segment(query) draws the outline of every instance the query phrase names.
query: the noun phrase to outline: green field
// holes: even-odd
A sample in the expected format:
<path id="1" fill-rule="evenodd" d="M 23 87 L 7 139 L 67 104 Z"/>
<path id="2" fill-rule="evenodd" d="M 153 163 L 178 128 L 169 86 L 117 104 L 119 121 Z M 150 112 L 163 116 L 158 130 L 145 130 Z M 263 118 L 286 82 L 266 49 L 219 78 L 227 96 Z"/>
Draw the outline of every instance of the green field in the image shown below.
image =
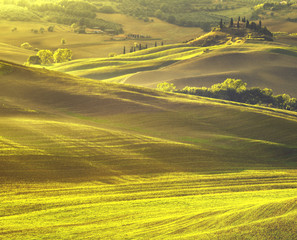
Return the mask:
<path id="1" fill-rule="evenodd" d="M 2 188 L 1 209 L 5 215 L 0 218 L 2 238 L 7 239 L 123 239 L 252 239 L 295 239 L 297 235 L 296 228 L 296 171 L 273 171 L 246 171 L 235 173 L 204 175 L 179 173 L 153 176 L 144 179 L 134 176 L 125 179 L 125 183 L 111 184 L 106 184 L 98 182 L 75 184 L 71 183 L 29 184 L 18 184 Z"/>
<path id="2" fill-rule="evenodd" d="M 1 61 L 0 99 L 1 145 L 0 155 L 1 197 L 0 238 L 8 239 L 293 239 L 297 237 L 296 218 L 296 201 L 297 115 L 293 112 L 200 97 L 166 93 L 134 86 L 105 83 L 99 81 L 80 78 L 44 69 L 32 69 Z"/>
<path id="3" fill-rule="evenodd" d="M 180 89 L 186 86 L 208 86 L 212 83 L 217 83 L 224 80 L 229 77 L 243 78 L 249 80 L 251 86 L 259 86 L 263 87 L 271 86 L 276 92 L 283 93 L 289 93 L 296 97 L 296 88 L 293 83 L 294 79 L 293 75 L 296 68 L 292 61 L 296 58 L 297 48 L 289 45 L 277 43 L 250 41 L 244 43 L 235 38 L 231 39 L 226 44 L 204 47 L 197 47 L 187 44 L 174 44 L 154 47 L 136 52 L 119 55 L 111 58 L 98 58 L 80 59 L 60 64 L 49 66 L 49 69 L 68 73 L 73 75 L 95 79 L 110 82 L 125 83 L 156 88 L 156 84 L 166 81 L 174 81 Z M 275 64 L 279 71 L 271 77 L 271 67 L 272 63 L 268 63 L 269 58 L 279 58 Z M 288 75 L 287 81 L 281 84 L 277 83 L 277 79 L 273 80 L 278 74 L 280 79 Z M 256 71 L 259 75 L 254 81 L 252 73 Z M 225 55 L 225 61 L 218 60 L 218 57 L 222 59 Z M 261 62 L 257 63 L 261 58 L 266 58 Z M 197 78 L 196 82 L 187 79 L 194 79 Z M 198 80 L 201 75 L 202 83 Z M 204 64 L 203 61 L 208 61 L 208 64 Z M 217 61 L 217 65 L 211 63 Z"/>
<path id="4" fill-rule="evenodd" d="M 105 240 L 139 239 L 232 240 L 297 240 L 297 112 L 267 107 L 261 101 L 254 105 L 186 94 L 156 90 L 158 83 L 168 82 L 180 89 L 186 87 L 209 87 L 228 78 L 240 79 L 250 87 L 271 88 L 274 95 L 286 93 L 296 98 L 297 46 L 296 29 L 294 2 L 273 3 L 278 9 L 255 10 L 254 7 L 265 0 L 247 1 L 137 0 L 72 1 L 44 0 L 25 1 L 0 0 L 0 240 L 58 239 Z M 217 25 L 222 18 L 227 23 L 232 16 L 235 22 L 238 16 L 262 18 L 264 26 L 277 33 L 271 42 L 258 39 L 242 24 L 241 32 L 234 28 L 216 29 L 202 36 L 203 31 Z M 60 48 L 69 48 L 73 53 L 72 61 L 45 65 L 29 65 L 26 60 L 43 48 L 54 51 Z M 83 28 L 104 30 L 99 34 L 78 34 L 77 30 Z M 21 48 L 24 42 L 31 43 L 33 50 Z M 151 38 L 126 37 L 130 34 L 148 36 Z M 47 31 L 49 26 L 54 26 L 54 32 Z M 134 45 L 137 51 L 129 52 Z M 108 57 L 112 52 L 116 56 Z M 137 49 L 140 43 L 142 50 Z"/>

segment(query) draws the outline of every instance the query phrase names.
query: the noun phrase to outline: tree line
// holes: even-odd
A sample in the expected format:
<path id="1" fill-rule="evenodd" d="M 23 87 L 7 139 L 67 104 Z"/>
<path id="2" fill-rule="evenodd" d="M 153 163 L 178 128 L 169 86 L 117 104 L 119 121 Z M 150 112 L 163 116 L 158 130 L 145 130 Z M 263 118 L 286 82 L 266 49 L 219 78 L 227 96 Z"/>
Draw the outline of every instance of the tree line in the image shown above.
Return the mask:
<path id="1" fill-rule="evenodd" d="M 297 111 L 297 99 L 293 98 L 286 94 L 273 95 L 273 90 L 267 88 L 261 89 L 257 87 L 250 88 L 246 88 L 247 85 L 248 84 L 239 79 L 235 79 L 228 78 L 224 82 L 212 85 L 210 88 L 204 87 L 191 87 L 187 86 L 182 89 L 177 90 L 175 85 L 171 83 L 162 83 L 158 84 L 157 89 L 164 91 L 195 95 L 226 100 L 244 103 L 255 105 L 255 104 L 282 109 Z"/>
<path id="2" fill-rule="evenodd" d="M 77 24 L 81 29 L 88 28 L 99 28 L 103 30 L 112 29 L 116 35 L 124 32 L 121 25 L 116 23 L 96 18 L 96 12 L 100 12 L 100 8 L 93 4 L 86 1 L 64 0 L 51 2 L 33 1 L 15 1 L 9 0 L 5 3 L 9 5 L 14 5 L 23 8 L 23 10 L 30 11 L 34 16 L 38 16 L 46 20 L 46 21 L 56 23 L 68 25 Z"/>

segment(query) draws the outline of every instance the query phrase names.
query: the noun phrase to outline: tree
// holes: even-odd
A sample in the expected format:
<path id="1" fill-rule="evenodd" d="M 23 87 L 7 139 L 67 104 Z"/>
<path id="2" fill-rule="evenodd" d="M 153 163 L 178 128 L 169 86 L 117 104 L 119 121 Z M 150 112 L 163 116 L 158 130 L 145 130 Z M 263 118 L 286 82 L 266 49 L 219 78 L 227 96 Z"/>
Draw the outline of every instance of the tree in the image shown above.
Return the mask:
<path id="1" fill-rule="evenodd" d="M 257 30 L 257 26 L 255 22 L 253 22 L 250 24 L 250 28 L 253 30 Z"/>
<path id="2" fill-rule="evenodd" d="M 235 92 L 241 92 L 245 90 L 246 90 L 246 85 L 248 85 L 241 80 L 239 79 L 234 79 L 228 78 L 222 83 L 215 84 L 211 86 L 211 90 L 212 92 L 224 90 L 233 89 L 237 91 Z"/>
<path id="3" fill-rule="evenodd" d="M 54 62 L 58 63 L 70 61 L 72 58 L 72 51 L 69 49 L 62 49 L 60 48 L 58 49 L 54 52 L 53 57 Z"/>
<path id="4" fill-rule="evenodd" d="M 41 60 L 41 64 L 50 64 L 53 60 L 53 55 L 52 51 L 48 50 L 42 50 L 38 51 L 37 55 Z"/>
<path id="5" fill-rule="evenodd" d="M 230 21 L 230 27 L 233 27 L 234 23 L 233 22 L 233 18 L 231 18 Z"/>
<path id="6" fill-rule="evenodd" d="M 176 17 L 174 15 L 170 15 L 167 20 L 168 22 L 174 24 L 176 21 Z"/>
<path id="7" fill-rule="evenodd" d="M 28 42 L 24 42 L 26 43 L 21 44 L 21 48 L 23 48 L 29 50 L 33 50 L 33 48 Z"/>
<path id="8" fill-rule="evenodd" d="M 27 63 L 32 64 L 41 64 L 41 60 L 39 56 L 36 55 L 32 55 L 34 56 L 30 56 L 27 60 Z"/>
<path id="9" fill-rule="evenodd" d="M 54 26 L 49 26 L 48 28 L 48 32 L 53 32 L 54 30 Z"/>
<path id="10" fill-rule="evenodd" d="M 224 28 L 223 27 L 223 19 L 221 19 L 220 22 L 220 29 Z"/>
<path id="11" fill-rule="evenodd" d="M 123 49 L 123 54 L 126 54 L 126 50 L 125 45 Z"/>
<path id="12" fill-rule="evenodd" d="M 172 92 L 176 90 L 176 86 L 172 83 L 162 82 L 164 83 L 160 83 L 157 85 L 157 89 L 163 91 L 168 92 Z"/>
<path id="13" fill-rule="evenodd" d="M 84 18 L 80 18 L 78 24 L 80 26 L 85 26 L 86 24 L 86 19 Z"/>
<path id="14" fill-rule="evenodd" d="M 249 20 L 246 20 L 246 28 L 249 28 L 250 27 Z"/>
<path id="15" fill-rule="evenodd" d="M 62 38 L 61 40 L 61 44 L 64 45 L 66 44 L 66 40 Z"/>
<path id="16" fill-rule="evenodd" d="M 111 52 L 111 54 L 110 52 L 108 56 L 111 57 L 115 57 L 117 54 L 113 52 Z"/>

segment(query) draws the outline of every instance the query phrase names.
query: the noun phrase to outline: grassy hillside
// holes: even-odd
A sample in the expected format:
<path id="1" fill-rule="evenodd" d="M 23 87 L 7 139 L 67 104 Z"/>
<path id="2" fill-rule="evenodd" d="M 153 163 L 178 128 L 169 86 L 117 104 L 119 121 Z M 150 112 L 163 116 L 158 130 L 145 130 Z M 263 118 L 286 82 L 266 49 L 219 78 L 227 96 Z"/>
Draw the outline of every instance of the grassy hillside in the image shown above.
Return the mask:
<path id="1" fill-rule="evenodd" d="M 35 33 L 31 31 L 33 29 L 38 30 L 42 28 L 46 29 L 54 23 L 42 22 L 22 22 L 16 21 L 12 22 L 3 20 L 0 20 L 0 26 L 1 30 L 0 35 L 1 43 L 12 45 L 15 47 L 20 47 L 21 43 L 28 42 L 35 48 L 40 49 L 49 49 L 53 51 L 62 47 L 66 47 L 72 50 L 73 54 L 73 59 L 108 57 L 109 53 L 122 54 L 124 45 L 126 47 L 127 51 L 137 42 L 150 47 L 154 46 L 156 40 L 159 46 L 162 41 L 166 44 L 178 43 L 193 38 L 202 33 L 201 29 L 197 28 L 184 28 L 163 22 L 157 19 L 155 22 L 144 23 L 139 20 L 119 14 L 108 15 L 106 14 L 97 15 L 106 19 L 113 18 L 117 23 L 122 23 L 126 34 L 133 33 L 135 34 L 150 35 L 153 39 L 145 39 L 111 40 L 112 36 L 107 34 L 80 34 L 74 33 L 70 26 L 59 24 L 55 24 L 54 32 L 49 32 L 46 30 L 43 34 L 39 33 Z M 61 41 L 62 38 L 66 40 L 66 44 L 62 46 Z M 12 31 L 15 27 L 17 30 L 13 32 Z M 17 61 L 17 63 L 23 63 L 24 62 Z M 15 60 L 13 59 L 7 59 L 8 60 Z"/>
<path id="2" fill-rule="evenodd" d="M 132 239 L 243 239 L 253 237 L 257 239 L 296 239 L 296 204 L 297 114 L 292 112 L 199 97 L 165 93 L 138 87 L 106 83 L 94 80 L 80 78 L 44 69 L 33 69 L 2 61 L 0 65 L 0 125 L 1 131 L 0 146 L 0 177 L 1 181 L 0 238 L 9 239 L 35 238 L 44 239 Z"/>
<path id="3" fill-rule="evenodd" d="M 1 58 L 6 60 L 21 64 L 25 63 L 30 55 L 34 55 L 36 53 L 31 50 L 28 50 L 8 44 L 2 43 L 0 43 L 0 46 Z"/>
<path id="4" fill-rule="evenodd" d="M 193 58 L 159 70 L 155 71 L 139 73 L 132 76 L 125 81 L 128 83 L 151 87 L 156 87 L 157 84 L 165 81 L 174 83 L 179 88 L 186 86 L 209 87 L 213 84 L 223 81 L 228 77 L 242 79 L 247 82 L 249 87 L 267 87 L 271 88 L 277 93 L 287 93 L 296 97 L 297 91 L 295 82 L 296 70 L 296 48 L 289 48 L 279 45 L 274 46 L 258 44 L 245 44 L 247 45 L 224 48 L 205 54 L 200 57 Z"/>
<path id="5" fill-rule="evenodd" d="M 76 75 L 104 81 L 125 83 L 155 88 L 157 84 L 165 81 L 174 83 L 178 88 L 182 88 L 186 86 L 208 87 L 215 83 L 223 81 L 229 77 L 242 79 L 247 82 L 249 87 L 271 88 L 277 93 L 287 93 L 296 97 L 297 91 L 295 81 L 297 68 L 296 61 L 297 51 L 296 47 L 284 44 L 248 40 L 244 44 L 241 40 L 225 34 L 224 39 L 225 44 L 205 47 L 198 47 L 187 44 L 166 45 L 152 48 L 111 58 L 81 59 L 50 67 L 52 69 Z"/>

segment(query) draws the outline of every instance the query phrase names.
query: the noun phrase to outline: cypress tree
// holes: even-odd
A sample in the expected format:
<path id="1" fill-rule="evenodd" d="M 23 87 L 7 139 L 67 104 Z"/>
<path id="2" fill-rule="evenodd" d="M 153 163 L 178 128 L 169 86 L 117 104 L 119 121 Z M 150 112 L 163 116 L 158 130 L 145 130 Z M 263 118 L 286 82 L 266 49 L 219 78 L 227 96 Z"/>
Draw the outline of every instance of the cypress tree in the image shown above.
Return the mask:
<path id="1" fill-rule="evenodd" d="M 233 25 L 233 18 L 231 18 L 230 21 L 230 27 L 233 27 L 234 23 Z"/>
<path id="2" fill-rule="evenodd" d="M 256 30 L 257 28 L 257 26 L 255 22 L 253 22 L 250 24 L 250 28 L 253 30 Z"/>
<path id="3" fill-rule="evenodd" d="M 223 27 L 223 19 L 221 19 L 220 22 L 220 29 L 224 28 Z"/>

